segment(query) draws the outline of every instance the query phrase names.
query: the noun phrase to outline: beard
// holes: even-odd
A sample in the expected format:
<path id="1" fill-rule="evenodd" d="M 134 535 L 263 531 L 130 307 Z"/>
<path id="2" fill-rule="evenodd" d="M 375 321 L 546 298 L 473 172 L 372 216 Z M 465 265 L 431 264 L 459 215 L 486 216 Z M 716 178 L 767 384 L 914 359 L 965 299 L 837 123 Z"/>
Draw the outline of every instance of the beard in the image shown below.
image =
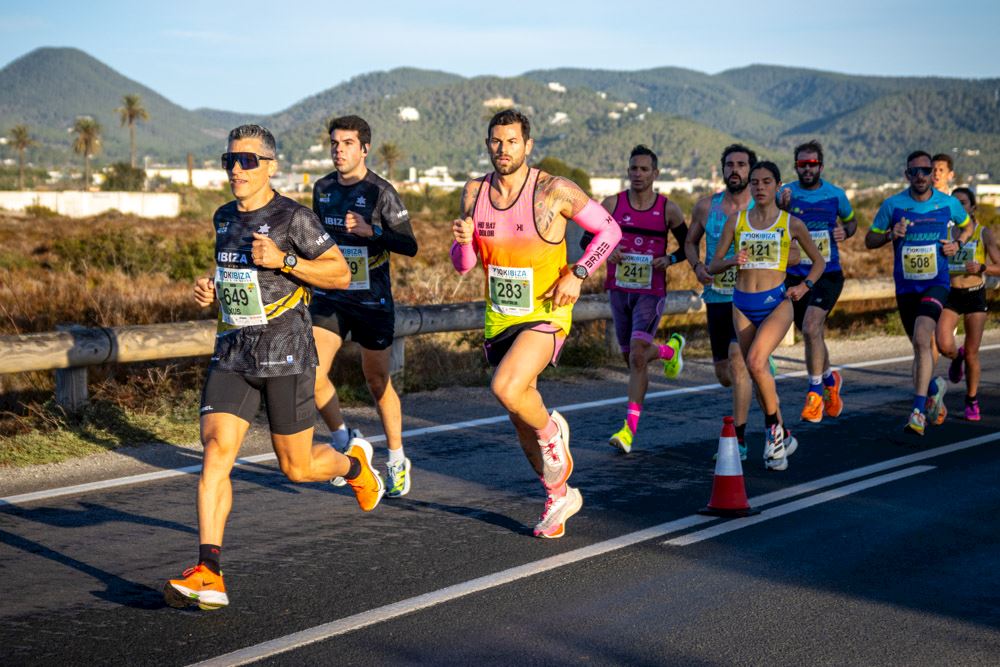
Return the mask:
<path id="1" fill-rule="evenodd" d="M 506 157 L 510 158 L 510 162 L 504 166 L 499 165 L 499 158 L 491 155 L 491 161 L 497 173 L 503 176 L 516 172 L 524 164 L 525 156 L 522 155 L 519 159 L 506 155 L 501 157 Z"/>
<path id="2" fill-rule="evenodd" d="M 744 179 L 735 174 L 726 180 L 726 189 L 731 194 L 736 194 L 745 190 L 748 186 L 750 178 Z M 734 178 L 738 179 L 736 183 L 732 182 Z"/>
<path id="3" fill-rule="evenodd" d="M 806 175 L 799 175 L 799 180 L 801 185 L 808 187 L 815 185 L 819 180 L 819 175 L 808 174 Z"/>

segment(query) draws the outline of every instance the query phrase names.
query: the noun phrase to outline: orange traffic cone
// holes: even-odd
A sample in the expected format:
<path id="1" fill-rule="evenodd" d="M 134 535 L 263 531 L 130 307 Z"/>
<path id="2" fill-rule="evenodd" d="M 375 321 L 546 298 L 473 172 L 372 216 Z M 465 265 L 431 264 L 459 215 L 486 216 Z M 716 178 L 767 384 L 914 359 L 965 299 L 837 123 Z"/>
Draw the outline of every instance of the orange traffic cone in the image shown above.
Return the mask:
<path id="1" fill-rule="evenodd" d="M 707 506 L 699 510 L 699 514 L 726 517 L 744 517 L 760 513 L 751 508 L 746 494 L 733 418 L 727 415 L 724 419 L 724 424 L 720 438 L 711 498 Z"/>

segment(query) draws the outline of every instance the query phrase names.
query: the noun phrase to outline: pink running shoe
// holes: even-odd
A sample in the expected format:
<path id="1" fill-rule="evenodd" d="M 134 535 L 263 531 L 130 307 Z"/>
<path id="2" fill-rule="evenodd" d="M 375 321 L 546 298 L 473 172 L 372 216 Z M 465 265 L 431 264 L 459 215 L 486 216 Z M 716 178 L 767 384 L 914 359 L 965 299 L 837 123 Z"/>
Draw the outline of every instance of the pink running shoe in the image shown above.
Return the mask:
<path id="1" fill-rule="evenodd" d="M 548 495 L 543 513 L 533 531 L 535 537 L 551 539 L 562 537 L 565 533 L 565 524 L 567 520 L 578 512 L 582 506 L 582 496 L 578 490 L 567 485 L 565 494 L 558 498 L 552 495 Z"/>
<path id="2" fill-rule="evenodd" d="M 969 421 L 980 421 L 981 418 L 978 400 L 974 400 L 970 403 L 966 402 L 965 409 L 965 419 Z"/>
<path id="3" fill-rule="evenodd" d="M 958 348 L 958 355 L 950 364 L 948 372 L 948 378 L 953 383 L 958 383 L 962 381 L 964 374 L 965 351 L 964 346 Z"/>

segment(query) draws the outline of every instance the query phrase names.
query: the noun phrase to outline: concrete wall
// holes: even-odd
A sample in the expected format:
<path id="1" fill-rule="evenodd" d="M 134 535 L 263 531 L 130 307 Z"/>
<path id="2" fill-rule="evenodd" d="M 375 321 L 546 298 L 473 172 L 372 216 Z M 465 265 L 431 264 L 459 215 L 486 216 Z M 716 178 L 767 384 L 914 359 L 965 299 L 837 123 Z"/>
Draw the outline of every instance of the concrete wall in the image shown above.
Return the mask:
<path id="1" fill-rule="evenodd" d="M 113 209 L 129 214 L 141 217 L 177 217 L 180 212 L 180 196 L 175 193 L 111 192 L 95 192 L 67 191 L 63 192 L 3 191 L 0 195 L 0 208 L 15 211 L 23 211 L 27 206 L 38 205 L 51 209 L 64 216 L 75 218 L 89 217 Z"/>

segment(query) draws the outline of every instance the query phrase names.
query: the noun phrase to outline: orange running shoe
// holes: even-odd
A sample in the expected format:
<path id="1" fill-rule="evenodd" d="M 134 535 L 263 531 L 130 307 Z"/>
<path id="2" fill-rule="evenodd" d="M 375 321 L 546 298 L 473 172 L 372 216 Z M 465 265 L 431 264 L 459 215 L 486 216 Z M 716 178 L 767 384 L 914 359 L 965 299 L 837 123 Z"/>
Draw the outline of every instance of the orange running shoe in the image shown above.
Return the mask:
<path id="1" fill-rule="evenodd" d="M 350 442 L 346 455 L 358 459 L 361 464 L 361 473 L 355 478 L 346 480 L 348 485 L 354 490 L 358 504 L 363 511 L 368 512 L 374 510 L 379 503 L 385 492 L 385 486 L 381 476 L 377 473 L 372 465 L 373 450 L 370 444 L 365 439 L 355 438 Z"/>
<path id="2" fill-rule="evenodd" d="M 806 421 L 814 423 L 821 422 L 823 415 L 823 398 L 817 392 L 809 391 L 807 393 L 805 405 L 801 413 L 801 418 Z"/>
<path id="3" fill-rule="evenodd" d="M 183 571 L 182 578 L 168 580 L 164 588 L 164 602 L 171 607 L 180 608 L 196 605 L 201 609 L 206 611 L 219 609 L 229 604 L 228 598 L 221 573 L 216 574 L 202 563 Z"/>
<path id="4" fill-rule="evenodd" d="M 933 422 L 933 424 L 937 426 L 941 425 L 945 422 L 946 418 L 948 412 L 946 406 L 942 403 L 939 408 L 937 416 Z"/>
<path id="5" fill-rule="evenodd" d="M 831 417 L 839 417 L 843 409 L 843 403 L 840 394 L 843 381 L 842 376 L 839 371 L 835 370 L 831 372 L 834 380 L 834 386 L 824 386 L 824 393 L 823 400 L 825 407 L 826 414 Z"/>

